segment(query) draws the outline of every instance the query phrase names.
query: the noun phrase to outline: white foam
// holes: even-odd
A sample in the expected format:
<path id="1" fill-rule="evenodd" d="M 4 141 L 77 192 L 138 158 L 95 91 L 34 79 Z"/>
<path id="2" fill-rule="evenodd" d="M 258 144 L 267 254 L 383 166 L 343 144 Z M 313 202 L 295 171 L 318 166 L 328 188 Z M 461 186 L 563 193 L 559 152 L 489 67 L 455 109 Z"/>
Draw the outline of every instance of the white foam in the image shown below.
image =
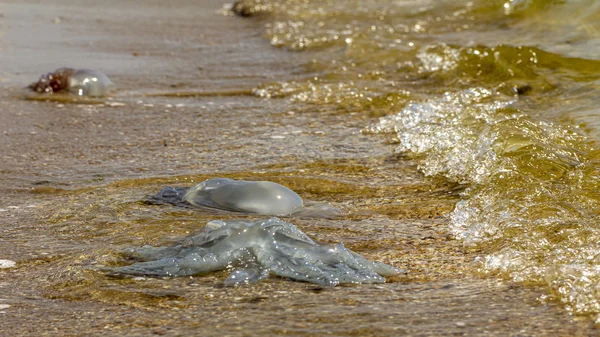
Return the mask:
<path id="1" fill-rule="evenodd" d="M 0 269 L 2 269 L 11 268 L 16 266 L 16 262 L 11 260 L 4 260 L 0 259 Z"/>

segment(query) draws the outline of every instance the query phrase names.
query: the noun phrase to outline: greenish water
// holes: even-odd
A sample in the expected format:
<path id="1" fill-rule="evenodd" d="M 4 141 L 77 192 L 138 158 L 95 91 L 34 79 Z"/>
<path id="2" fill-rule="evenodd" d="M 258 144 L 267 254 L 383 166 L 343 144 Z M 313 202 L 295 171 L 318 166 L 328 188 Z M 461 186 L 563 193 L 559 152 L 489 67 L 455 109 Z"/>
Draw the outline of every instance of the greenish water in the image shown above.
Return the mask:
<path id="1" fill-rule="evenodd" d="M 245 15 L 255 16 L 264 22 L 266 37 L 272 45 L 294 52 L 312 52 L 315 58 L 300 69 L 300 80 L 264 84 L 253 91 L 261 97 L 283 97 L 293 101 L 312 104 L 318 110 L 365 114 L 375 117 L 373 123 L 365 126 L 363 133 L 383 133 L 397 142 L 397 151 L 417 157 L 422 172 L 465 185 L 466 189 L 450 215 L 453 234 L 467 245 L 472 245 L 484 252 L 477 261 L 483 273 L 493 273 L 522 282 L 541 284 L 548 287 L 548 298 L 561 301 L 566 309 L 575 313 L 597 315 L 600 311 L 600 156 L 598 149 L 600 126 L 598 116 L 600 65 L 600 3 L 592 0 L 552 1 L 429 1 L 425 0 L 387 1 L 292 1 L 240 1 Z"/>

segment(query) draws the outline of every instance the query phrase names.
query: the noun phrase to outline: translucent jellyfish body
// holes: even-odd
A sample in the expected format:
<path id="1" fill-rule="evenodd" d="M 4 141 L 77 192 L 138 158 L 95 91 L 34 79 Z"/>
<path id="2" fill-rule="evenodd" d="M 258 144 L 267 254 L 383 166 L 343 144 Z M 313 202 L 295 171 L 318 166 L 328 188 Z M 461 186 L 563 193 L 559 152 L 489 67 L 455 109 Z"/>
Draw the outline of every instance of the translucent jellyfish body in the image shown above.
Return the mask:
<path id="1" fill-rule="evenodd" d="M 303 201 L 301 197 L 289 188 L 273 182 L 263 181 L 253 181 L 235 180 L 224 178 L 217 178 L 205 181 L 189 189 L 183 197 L 183 200 L 193 205 L 240 212 L 253 213 L 265 215 L 289 215 L 303 210 Z"/>
<path id="2" fill-rule="evenodd" d="M 240 221 L 211 221 L 202 230 L 200 234 L 186 239 L 179 244 L 168 247 L 145 247 L 127 250 L 126 254 L 140 261 L 128 266 L 107 269 L 111 274 L 138 276 L 186 276 L 228 269 L 233 269 L 225 281 L 225 285 L 233 285 L 255 283 L 273 274 L 299 281 L 304 281 L 327 286 L 352 283 L 385 283 L 385 276 L 397 275 L 405 271 L 379 262 L 370 261 L 344 247 L 341 243 L 336 245 L 319 245 L 292 224 L 282 221 L 278 217 L 254 222 Z"/>
<path id="3" fill-rule="evenodd" d="M 82 69 L 78 70 L 69 68 L 61 68 L 53 72 L 41 76 L 38 82 L 30 84 L 29 88 L 39 93 L 45 93 L 67 91 L 79 96 L 106 96 L 114 87 L 113 82 L 104 74 L 98 71 L 89 69 Z"/>
<path id="4" fill-rule="evenodd" d="M 114 86 L 113 82 L 104 74 L 98 71 L 89 69 L 80 69 L 82 70 L 77 70 L 68 78 L 68 91 L 79 96 L 105 96 Z"/>

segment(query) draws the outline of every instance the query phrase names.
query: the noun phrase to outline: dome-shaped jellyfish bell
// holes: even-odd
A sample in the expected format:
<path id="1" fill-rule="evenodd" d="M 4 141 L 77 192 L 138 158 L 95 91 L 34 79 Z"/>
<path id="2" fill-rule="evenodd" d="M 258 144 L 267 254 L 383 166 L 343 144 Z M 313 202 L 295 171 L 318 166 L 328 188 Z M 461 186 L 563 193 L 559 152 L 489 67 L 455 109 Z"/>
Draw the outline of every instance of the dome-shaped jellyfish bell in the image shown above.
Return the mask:
<path id="1" fill-rule="evenodd" d="M 224 178 L 215 178 L 203 182 L 193 187 L 184 195 L 183 200 L 193 205 L 232 211 L 261 214 L 264 215 L 289 215 L 304 210 L 303 201 L 300 196 L 290 189 L 277 183 L 266 181 L 253 181 L 235 180 Z"/>
<path id="2" fill-rule="evenodd" d="M 68 91 L 79 96 L 104 96 L 108 94 L 108 92 L 114 88 L 114 83 L 104 74 L 98 71 L 90 69 L 80 69 L 74 71 L 68 79 Z"/>

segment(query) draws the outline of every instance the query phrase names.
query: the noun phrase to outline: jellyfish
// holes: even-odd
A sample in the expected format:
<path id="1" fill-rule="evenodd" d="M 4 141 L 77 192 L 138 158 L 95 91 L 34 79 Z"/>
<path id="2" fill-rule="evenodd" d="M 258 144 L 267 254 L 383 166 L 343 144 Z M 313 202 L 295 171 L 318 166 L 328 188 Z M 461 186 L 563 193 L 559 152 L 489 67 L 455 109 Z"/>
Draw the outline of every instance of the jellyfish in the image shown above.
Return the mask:
<path id="1" fill-rule="evenodd" d="M 183 187 L 165 187 L 158 194 L 148 197 L 145 201 L 151 204 L 170 204 L 181 207 L 195 206 L 201 208 L 206 208 L 225 211 L 276 216 L 295 216 L 323 218 L 335 218 L 342 214 L 341 210 L 322 203 L 310 202 L 305 204 L 300 196 L 289 188 L 273 182 L 265 181 L 252 181 L 236 180 L 225 178 L 213 178 L 205 181 L 191 188 Z"/>
<path id="2" fill-rule="evenodd" d="M 98 71 L 90 69 L 83 69 L 61 68 L 53 72 L 41 76 L 38 82 L 30 84 L 29 88 L 36 92 L 41 93 L 60 92 L 65 91 L 80 96 L 105 96 L 113 89 L 114 83 L 104 74 Z"/>
<path id="3" fill-rule="evenodd" d="M 114 276 L 140 276 L 167 277 L 188 276 L 228 269 L 232 271 L 225 281 L 226 286 L 255 283 L 268 277 L 272 274 L 293 280 L 309 282 L 325 286 L 335 286 L 339 284 L 382 283 L 386 281 L 385 276 L 399 275 L 405 271 L 380 262 L 370 261 L 346 248 L 342 243 L 336 244 L 320 245 L 316 243 L 294 225 L 274 217 L 266 220 L 250 221 L 212 221 L 206 224 L 198 235 L 187 238 L 175 245 L 166 247 L 157 247 L 145 246 L 140 248 L 127 250 L 123 253 L 139 262 L 127 266 L 103 269 Z"/>
<path id="4" fill-rule="evenodd" d="M 196 206 L 235 212 L 282 216 L 296 213 L 304 209 L 303 200 L 299 195 L 290 189 L 277 183 L 266 181 L 254 181 L 236 180 L 225 178 L 216 178 L 207 180 L 188 189 L 181 187 L 167 187 L 163 189 L 155 196 L 150 197 L 150 203 L 168 203 L 183 206 L 182 204 L 190 204 Z"/>
<path id="5" fill-rule="evenodd" d="M 253 213 L 265 215 L 288 215 L 300 211 L 303 207 L 303 201 L 300 196 L 290 189 L 277 183 L 266 181 L 252 181 L 236 180 L 224 178 L 218 178 L 205 181 L 193 187 L 183 196 L 183 200 L 193 205 L 227 210 L 240 212 Z"/>
<path id="6" fill-rule="evenodd" d="M 68 91 L 79 96 L 105 96 L 114 86 L 113 82 L 104 74 L 98 71 L 90 69 L 81 69 L 75 71 L 69 79 Z"/>

